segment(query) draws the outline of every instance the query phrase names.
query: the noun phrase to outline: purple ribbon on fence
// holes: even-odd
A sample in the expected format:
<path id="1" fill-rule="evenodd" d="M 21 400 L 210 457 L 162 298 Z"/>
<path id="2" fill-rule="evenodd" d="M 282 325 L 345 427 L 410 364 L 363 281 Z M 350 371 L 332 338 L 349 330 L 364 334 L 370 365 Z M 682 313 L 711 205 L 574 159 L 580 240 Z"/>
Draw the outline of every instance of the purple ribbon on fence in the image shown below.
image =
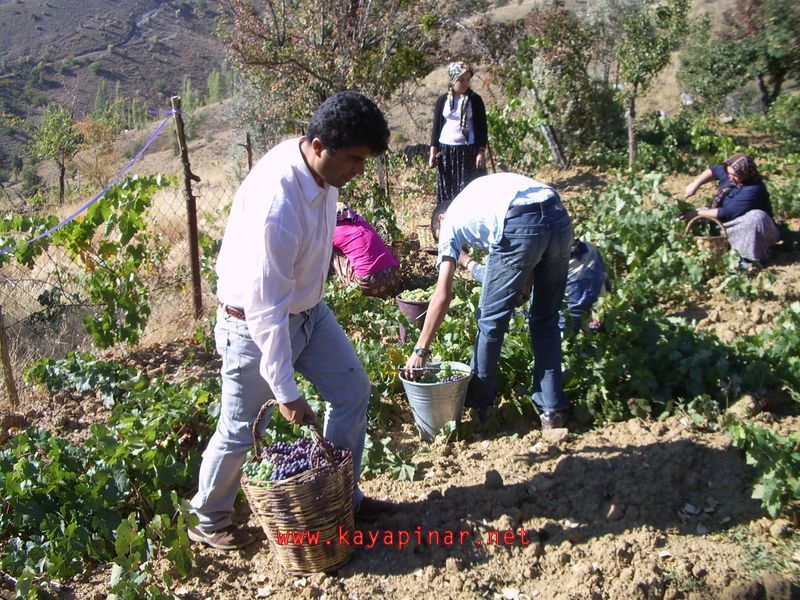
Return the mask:
<path id="1" fill-rule="evenodd" d="M 40 234 L 30 239 L 16 245 L 0 249 L 0 254 L 5 254 L 46 237 L 69 223 L 103 197 L 108 190 L 115 185 L 126 172 L 136 163 L 176 112 L 172 110 L 158 111 L 159 113 L 169 115 L 162 121 L 137 154 L 129 162 L 111 181 L 105 188 L 70 215 L 54 226 Z"/>

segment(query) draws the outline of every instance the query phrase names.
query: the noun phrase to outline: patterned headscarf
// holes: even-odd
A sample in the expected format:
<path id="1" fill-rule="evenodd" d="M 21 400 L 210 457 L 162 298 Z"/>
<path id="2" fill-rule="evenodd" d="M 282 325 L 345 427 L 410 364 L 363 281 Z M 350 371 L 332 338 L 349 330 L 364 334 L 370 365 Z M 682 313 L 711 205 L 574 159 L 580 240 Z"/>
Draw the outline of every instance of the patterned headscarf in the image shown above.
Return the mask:
<path id="1" fill-rule="evenodd" d="M 751 157 L 742 153 L 736 153 L 723 162 L 724 167 L 730 167 L 736 174 L 738 181 L 738 185 L 734 186 L 732 181 L 731 185 L 720 189 L 712 200 L 711 208 L 718 208 L 727 194 L 735 187 L 739 187 L 744 184 L 755 183 L 761 179 L 754 161 Z"/>
<path id="2" fill-rule="evenodd" d="M 447 72 L 449 87 L 452 87 L 456 82 L 464 73 L 468 72 L 474 76 L 474 72 L 466 63 L 459 61 L 449 63 Z"/>
<path id="3" fill-rule="evenodd" d="M 464 73 L 468 72 L 474 76 L 474 71 L 467 65 L 463 62 L 457 61 L 449 64 L 447 72 L 449 85 L 448 92 L 449 109 L 452 111 L 455 105 L 455 96 L 453 88 L 456 82 Z M 459 117 L 461 132 L 468 140 L 467 108 L 471 99 L 472 90 L 468 88 L 464 99 L 459 108 Z"/>
<path id="4" fill-rule="evenodd" d="M 337 223 L 351 222 L 355 222 L 359 216 L 357 212 L 353 209 L 342 206 L 340 209 L 338 205 L 342 203 L 337 203 Z"/>
<path id="5" fill-rule="evenodd" d="M 728 158 L 724 163 L 726 166 L 731 167 L 736 174 L 740 184 L 744 184 L 757 182 L 760 178 L 757 168 L 753 159 L 749 156 L 742 153 L 737 153 Z"/>

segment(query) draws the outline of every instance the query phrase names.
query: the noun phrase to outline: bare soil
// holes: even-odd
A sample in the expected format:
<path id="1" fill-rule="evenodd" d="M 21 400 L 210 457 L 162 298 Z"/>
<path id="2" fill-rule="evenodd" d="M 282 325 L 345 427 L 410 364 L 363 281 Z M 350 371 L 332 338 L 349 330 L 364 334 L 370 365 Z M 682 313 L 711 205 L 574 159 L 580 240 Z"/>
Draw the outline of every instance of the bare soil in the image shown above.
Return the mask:
<path id="1" fill-rule="evenodd" d="M 362 483 L 366 494 L 403 503 L 397 514 L 359 526 L 364 543 L 349 535 L 345 541 L 356 545 L 352 559 L 335 573 L 296 577 L 283 573 L 262 534 L 259 542 L 240 551 L 226 552 L 195 545 L 195 564 L 191 576 L 175 589 L 182 598 L 397 598 L 457 596 L 467 598 L 796 598 L 800 556 L 790 520 L 769 520 L 751 495 L 752 477 L 740 452 L 731 446 L 731 439 L 720 431 L 698 429 L 687 416 L 677 416 L 660 422 L 633 420 L 594 429 L 579 428 L 544 433 L 528 418 L 506 419 L 497 432 L 448 445 L 421 444 L 410 420 L 390 432 L 395 449 L 411 454 L 420 471 L 417 481 L 395 481 L 383 475 Z M 128 364 L 177 379 L 217 375 L 218 358 L 183 342 L 155 344 L 126 357 Z M 61 397 L 28 410 L 26 419 L 78 439 L 90 423 L 104 419 L 105 412 L 98 400 Z M 769 406 L 770 399 L 745 396 L 729 410 L 785 433 L 797 430 L 800 418 L 779 406 Z M 69 582 L 64 598 L 104 598 L 111 569 L 99 568 Z M 244 500 L 238 506 L 238 521 L 258 531 L 257 521 Z M 747 320 L 747 313 L 732 316 Z"/>
<path id="2" fill-rule="evenodd" d="M 177 584 L 176 594 L 187 599 L 432 597 L 584 599 L 651 598 L 796 598 L 800 592 L 800 547 L 791 520 L 770 520 L 751 495 L 752 474 L 728 436 L 712 428 L 701 430 L 685 415 L 657 422 L 633 420 L 590 429 L 577 427 L 543 434 L 531 417 L 514 417 L 507 403 L 499 408 L 499 430 L 449 445 L 431 445 L 420 442 L 408 412 L 390 433 L 393 447 L 411 457 L 418 467 L 417 481 L 395 481 L 384 475 L 362 482 L 365 494 L 402 503 L 399 512 L 376 522 L 359 524 L 364 543 L 352 536 L 345 539 L 356 546 L 351 560 L 336 573 L 290 576 L 282 570 L 262 533 L 258 543 L 239 551 L 224 552 L 195 544 L 195 565 L 189 578 Z M 779 309 L 798 297 L 800 271 L 797 252 L 780 251 L 766 271 L 777 276 L 769 298 L 758 302 L 695 303 L 686 315 L 727 341 L 765 326 Z M 189 377 L 217 377 L 219 359 L 181 339 L 153 344 L 124 357 L 130 364 L 180 381 Z M 27 407 L 24 419 L 78 439 L 92 422 L 104 419 L 105 411 L 97 400 L 64 397 L 38 401 Z M 779 398 L 744 396 L 730 410 L 786 434 L 798 429 L 800 416 Z M 103 566 L 68 582 L 64 598 L 105 598 L 111 568 Z M 576 172 L 541 174 L 561 187 L 567 199 L 603 183 L 595 174 Z M 400 207 L 405 231 L 415 234 L 427 213 L 423 206 Z M 193 170 L 202 174 L 219 164 L 216 151 L 206 156 L 199 146 L 193 156 Z M 411 273 L 431 270 L 431 257 L 413 252 L 406 258 Z M 261 532 L 256 519 L 243 500 L 236 515 L 240 523 Z M 682 190 L 686 183 L 680 176 L 666 182 L 672 191 Z M 169 153 L 149 159 L 163 169 L 168 168 Z M 410 539 L 400 548 L 398 542 L 404 534 Z"/>

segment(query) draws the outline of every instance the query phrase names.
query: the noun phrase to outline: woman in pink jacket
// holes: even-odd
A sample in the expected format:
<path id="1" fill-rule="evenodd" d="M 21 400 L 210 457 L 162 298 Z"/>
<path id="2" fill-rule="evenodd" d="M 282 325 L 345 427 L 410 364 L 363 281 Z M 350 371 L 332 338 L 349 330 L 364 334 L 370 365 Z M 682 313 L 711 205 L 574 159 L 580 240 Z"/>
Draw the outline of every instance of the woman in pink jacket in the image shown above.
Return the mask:
<path id="1" fill-rule="evenodd" d="M 333 237 L 333 253 L 331 261 L 331 272 L 335 272 L 343 283 L 356 283 L 364 294 L 383 298 L 395 296 L 400 283 L 399 262 L 374 229 L 363 217 L 351 209 L 343 208 L 337 212 L 337 222 Z"/>

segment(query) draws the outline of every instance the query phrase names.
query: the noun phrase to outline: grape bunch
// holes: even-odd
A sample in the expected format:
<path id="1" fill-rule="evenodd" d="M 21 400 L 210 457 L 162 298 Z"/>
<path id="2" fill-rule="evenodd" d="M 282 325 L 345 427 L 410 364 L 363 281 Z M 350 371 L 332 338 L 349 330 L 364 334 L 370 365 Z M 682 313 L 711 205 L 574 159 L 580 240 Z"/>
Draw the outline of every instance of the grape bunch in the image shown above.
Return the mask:
<path id="1" fill-rule="evenodd" d="M 409 290 L 402 292 L 400 296 L 402 300 L 410 302 L 425 302 L 429 301 L 432 294 L 431 290 L 421 289 L 415 289 L 413 290 Z"/>
<path id="2" fill-rule="evenodd" d="M 444 362 L 438 367 L 432 367 L 425 370 L 417 377 L 417 381 L 421 383 L 444 383 L 456 381 L 467 376 L 467 372 L 453 369 L 452 364 L 448 362 Z"/>
<path id="3" fill-rule="evenodd" d="M 260 459 L 247 462 L 243 468 L 243 473 L 248 479 L 264 482 L 275 482 L 287 479 L 315 467 L 322 466 L 328 463 L 324 453 L 319 446 L 308 439 L 301 438 L 291 443 L 285 442 L 276 442 L 263 449 Z M 337 465 L 351 452 L 346 449 L 336 448 L 326 440 L 322 441 L 333 456 Z"/>
<path id="4" fill-rule="evenodd" d="M 243 472 L 246 477 L 251 480 L 263 482 L 270 481 L 273 470 L 273 466 L 270 460 L 264 459 L 260 461 L 247 461 L 243 466 Z"/>

